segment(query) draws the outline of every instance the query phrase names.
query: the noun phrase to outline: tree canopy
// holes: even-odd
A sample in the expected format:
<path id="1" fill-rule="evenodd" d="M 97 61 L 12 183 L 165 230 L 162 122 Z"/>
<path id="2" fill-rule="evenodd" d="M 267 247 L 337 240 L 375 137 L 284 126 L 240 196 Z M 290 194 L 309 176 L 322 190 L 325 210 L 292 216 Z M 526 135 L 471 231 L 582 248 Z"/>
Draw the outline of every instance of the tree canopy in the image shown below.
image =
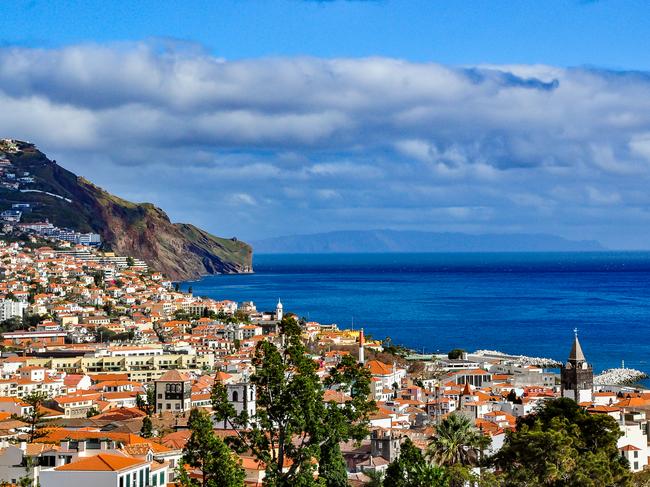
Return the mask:
<path id="1" fill-rule="evenodd" d="M 555 487 L 570 485 L 590 487 L 619 486 L 630 486 L 631 476 L 626 460 L 618 453 L 617 440 L 621 433 L 615 420 L 607 415 L 590 415 L 573 401 L 565 397 L 546 402 L 537 412 L 519 419 L 516 430 L 507 433 L 504 445 L 494 458 L 494 463 L 502 473 L 504 485 L 531 486 L 541 485 Z"/>
<path id="2" fill-rule="evenodd" d="M 445 487 L 449 485 L 449 479 L 444 468 L 433 465 L 428 463 L 421 451 L 413 443 L 408 437 L 402 444 L 398 458 L 391 463 L 386 470 L 386 474 L 383 480 L 383 486 L 388 487 Z"/>
<path id="3" fill-rule="evenodd" d="M 239 432 L 233 443 L 234 447 L 251 451 L 255 457 L 266 465 L 265 485 L 277 487 L 322 485 L 330 487 L 343 485 L 343 461 L 338 442 L 352 439 L 360 440 L 368 434 L 367 423 L 369 414 L 374 408 L 374 402 L 367 400 L 370 390 L 370 373 L 349 355 L 330 371 L 328 378 L 321 383 L 314 360 L 308 355 L 301 338 L 301 329 L 294 317 L 285 317 L 280 324 L 280 344 L 263 341 L 258 344 L 254 356 L 255 372 L 250 379 L 257 389 L 257 413 L 251 419 L 244 413 L 237 415 L 227 399 L 225 386 L 217 381 L 213 389 L 212 400 L 216 421 L 226 421 Z M 335 392 L 331 401 L 325 401 L 325 388 Z M 320 475 L 315 479 L 317 462 Z"/>
<path id="4" fill-rule="evenodd" d="M 209 414 L 199 409 L 193 409 L 188 420 L 188 426 L 192 433 L 184 449 L 179 471 L 181 484 L 186 487 L 244 487 L 245 473 L 236 456 L 222 440 L 214 434 L 212 421 Z M 200 481 L 194 477 L 186 470 L 185 466 L 192 468 L 200 469 L 201 473 Z"/>

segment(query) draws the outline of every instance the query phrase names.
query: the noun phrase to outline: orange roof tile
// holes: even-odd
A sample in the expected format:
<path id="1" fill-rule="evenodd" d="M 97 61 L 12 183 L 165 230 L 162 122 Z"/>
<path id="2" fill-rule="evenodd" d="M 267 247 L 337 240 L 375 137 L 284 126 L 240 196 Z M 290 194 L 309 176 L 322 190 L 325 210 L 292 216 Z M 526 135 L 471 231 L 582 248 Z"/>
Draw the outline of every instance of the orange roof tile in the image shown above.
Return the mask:
<path id="1" fill-rule="evenodd" d="M 144 460 L 107 454 L 99 454 L 94 456 L 88 457 L 75 462 L 60 466 L 54 469 L 58 471 L 119 471 L 127 469 L 147 463 Z"/>

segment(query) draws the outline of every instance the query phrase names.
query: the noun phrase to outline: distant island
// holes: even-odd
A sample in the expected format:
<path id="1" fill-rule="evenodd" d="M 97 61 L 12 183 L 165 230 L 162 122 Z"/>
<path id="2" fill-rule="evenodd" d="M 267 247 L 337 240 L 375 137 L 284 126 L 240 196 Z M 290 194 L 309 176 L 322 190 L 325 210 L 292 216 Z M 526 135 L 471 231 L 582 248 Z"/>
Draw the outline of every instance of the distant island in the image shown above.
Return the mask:
<path id="1" fill-rule="evenodd" d="M 428 252 L 517 252 L 540 251 L 598 251 L 607 250 L 596 240 L 571 240 L 557 236 L 545 234 L 472 234 L 437 232 L 383 230 L 366 230 L 364 231 L 335 231 L 324 233 L 283 236 L 259 240 L 252 243 L 257 253 L 387 253 L 392 252 L 405 253 Z"/>

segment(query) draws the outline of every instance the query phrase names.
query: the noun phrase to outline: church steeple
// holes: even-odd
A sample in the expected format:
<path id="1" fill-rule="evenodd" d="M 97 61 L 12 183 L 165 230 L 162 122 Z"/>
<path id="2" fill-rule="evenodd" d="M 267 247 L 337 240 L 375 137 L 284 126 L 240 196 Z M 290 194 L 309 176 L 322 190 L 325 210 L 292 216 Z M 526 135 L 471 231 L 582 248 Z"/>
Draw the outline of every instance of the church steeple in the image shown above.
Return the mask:
<path id="1" fill-rule="evenodd" d="M 561 370 L 561 389 L 562 397 L 570 398 L 579 403 L 584 402 L 591 402 L 593 393 L 593 370 L 591 365 L 587 362 L 578 337 L 577 329 L 574 329 L 574 338 L 572 347 L 567 361 Z"/>
<path id="2" fill-rule="evenodd" d="M 574 340 L 573 345 L 571 351 L 569 355 L 569 361 L 575 363 L 582 362 L 586 362 L 586 359 L 582 350 L 582 348 L 578 339 L 578 332 L 577 328 L 574 328 Z"/>

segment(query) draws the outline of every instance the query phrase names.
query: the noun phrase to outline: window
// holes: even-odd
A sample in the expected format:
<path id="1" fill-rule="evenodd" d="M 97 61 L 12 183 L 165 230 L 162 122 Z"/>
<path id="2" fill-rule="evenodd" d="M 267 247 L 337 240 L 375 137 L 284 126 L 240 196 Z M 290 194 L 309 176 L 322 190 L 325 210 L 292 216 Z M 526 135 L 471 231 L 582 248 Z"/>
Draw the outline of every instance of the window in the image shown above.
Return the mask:
<path id="1" fill-rule="evenodd" d="M 159 392 L 158 397 L 160 400 L 163 396 L 163 394 L 161 393 L 160 394 Z"/>
<path id="2" fill-rule="evenodd" d="M 634 451 L 634 458 L 638 458 L 638 451 Z"/>
<path id="3" fill-rule="evenodd" d="M 139 472 L 139 483 L 140 487 L 143 487 L 144 485 L 144 469 L 140 469 Z"/>
<path id="4" fill-rule="evenodd" d="M 164 485 L 165 481 L 164 472 L 160 472 L 159 477 L 159 483 L 161 486 Z"/>
<path id="5" fill-rule="evenodd" d="M 119 478 L 119 487 L 124 487 L 124 478 L 125 477 L 121 476 Z"/>
<path id="6" fill-rule="evenodd" d="M 167 403 L 166 405 L 166 409 L 169 409 L 167 410 L 171 409 L 171 404 Z"/>
<path id="7" fill-rule="evenodd" d="M 639 466 L 638 468 L 638 462 L 634 462 L 634 469 L 637 470 L 638 470 Z"/>
<path id="8" fill-rule="evenodd" d="M 150 468 L 148 467 L 146 467 L 145 472 L 145 481 L 147 486 L 148 486 L 150 482 L 149 483 L 150 475 Z M 149 461 L 151 461 L 150 459 Z"/>
<path id="9" fill-rule="evenodd" d="M 158 410 L 162 409 L 162 403 L 158 403 L 158 407 L 157 408 Z"/>
<path id="10" fill-rule="evenodd" d="M 237 391 L 233 391 L 232 397 L 232 401 L 234 402 L 238 402 L 238 393 Z"/>
<path id="11" fill-rule="evenodd" d="M 126 477 L 126 487 L 131 487 L 131 479 L 130 475 L 127 474 Z"/>

